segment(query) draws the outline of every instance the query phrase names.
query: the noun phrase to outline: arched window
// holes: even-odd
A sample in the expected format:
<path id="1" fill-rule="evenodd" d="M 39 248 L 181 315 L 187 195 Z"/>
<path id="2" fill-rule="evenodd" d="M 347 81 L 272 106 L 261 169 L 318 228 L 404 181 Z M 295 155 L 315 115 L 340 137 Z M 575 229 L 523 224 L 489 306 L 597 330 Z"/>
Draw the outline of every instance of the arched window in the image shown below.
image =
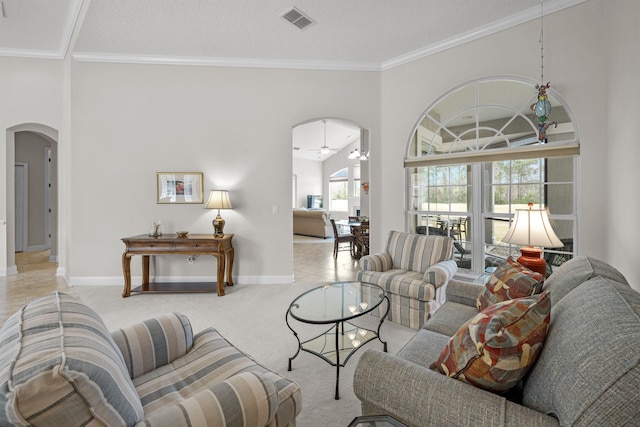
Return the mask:
<path id="1" fill-rule="evenodd" d="M 418 233 L 452 235 L 455 239 L 455 256 L 460 269 L 474 275 L 500 262 L 509 255 L 519 256 L 519 247 L 501 242 L 517 209 L 526 208 L 528 202 L 549 209 L 552 226 L 565 245 L 560 248 L 544 248 L 544 256 L 550 266 L 549 270 L 573 256 L 576 233 L 576 182 L 579 147 L 578 136 L 572 112 L 552 88 L 540 95 L 534 83 L 518 79 L 492 78 L 473 81 L 452 90 L 435 101 L 427 108 L 414 129 L 408 145 L 405 166 L 407 173 L 407 217 L 409 230 Z M 553 109 L 547 117 L 537 117 L 532 108 L 543 94 Z"/>

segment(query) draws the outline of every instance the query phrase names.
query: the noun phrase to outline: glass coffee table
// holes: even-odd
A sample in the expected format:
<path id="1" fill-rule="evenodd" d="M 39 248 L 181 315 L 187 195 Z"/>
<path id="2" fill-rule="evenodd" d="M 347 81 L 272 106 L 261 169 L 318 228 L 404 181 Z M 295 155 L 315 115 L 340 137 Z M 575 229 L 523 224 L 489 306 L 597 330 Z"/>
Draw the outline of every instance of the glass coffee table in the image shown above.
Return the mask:
<path id="1" fill-rule="evenodd" d="M 387 343 L 380 338 L 380 328 L 389 311 L 390 303 L 383 289 L 376 285 L 357 282 L 338 282 L 317 287 L 306 292 L 297 297 L 290 305 L 286 313 L 285 318 L 287 325 L 298 341 L 298 348 L 295 354 L 289 358 L 288 371 L 292 371 L 292 360 L 296 358 L 301 350 L 314 354 L 336 368 L 336 379 L 335 400 L 339 399 L 339 379 L 340 367 L 344 367 L 351 356 L 363 345 L 377 338 L 383 345 L 383 349 L 387 353 Z M 305 324 L 332 325 L 329 329 L 310 339 L 302 341 L 289 322 L 289 317 Z M 350 321 L 371 312 L 379 307 L 386 299 L 386 310 L 375 331 L 357 326 Z"/>

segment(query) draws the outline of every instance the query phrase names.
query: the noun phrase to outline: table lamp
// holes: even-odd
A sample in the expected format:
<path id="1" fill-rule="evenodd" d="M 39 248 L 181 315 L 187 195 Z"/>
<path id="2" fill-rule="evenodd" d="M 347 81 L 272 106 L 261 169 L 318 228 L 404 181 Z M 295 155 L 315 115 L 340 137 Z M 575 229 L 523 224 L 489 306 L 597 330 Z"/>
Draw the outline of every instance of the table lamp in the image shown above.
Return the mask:
<path id="1" fill-rule="evenodd" d="M 211 209 L 218 209 L 218 213 L 216 217 L 212 222 L 214 230 L 214 237 L 223 237 L 224 235 L 223 231 L 225 223 L 225 221 L 220 215 L 220 209 L 234 209 L 230 202 L 228 190 L 211 190 L 210 193 L 209 198 L 204 208 Z"/>
<path id="2" fill-rule="evenodd" d="M 560 247 L 564 245 L 557 236 L 551 226 L 549 220 L 547 209 L 532 209 L 534 203 L 528 203 L 529 209 L 517 209 L 515 215 L 512 225 L 502 240 L 504 242 L 519 245 L 524 245 L 520 248 L 522 256 L 517 259 L 518 263 L 532 270 L 540 273 L 546 276 L 546 262 L 541 257 L 542 249 L 533 246 L 548 247 Z"/>

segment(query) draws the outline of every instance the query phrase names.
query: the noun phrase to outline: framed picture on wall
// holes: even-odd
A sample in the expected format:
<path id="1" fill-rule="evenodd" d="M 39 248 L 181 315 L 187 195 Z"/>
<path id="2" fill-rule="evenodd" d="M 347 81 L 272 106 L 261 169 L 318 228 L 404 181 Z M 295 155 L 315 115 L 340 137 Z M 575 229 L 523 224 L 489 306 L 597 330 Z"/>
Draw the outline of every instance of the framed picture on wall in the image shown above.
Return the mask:
<path id="1" fill-rule="evenodd" d="M 157 172 L 157 204 L 188 203 L 203 204 L 203 173 L 199 172 Z"/>

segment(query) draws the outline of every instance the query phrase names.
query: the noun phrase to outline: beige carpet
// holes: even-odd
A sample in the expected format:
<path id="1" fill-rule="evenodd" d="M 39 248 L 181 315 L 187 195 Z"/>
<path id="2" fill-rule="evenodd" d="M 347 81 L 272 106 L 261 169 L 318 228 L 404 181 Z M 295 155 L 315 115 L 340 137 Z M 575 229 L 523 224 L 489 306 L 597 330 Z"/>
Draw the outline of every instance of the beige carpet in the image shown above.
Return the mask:
<path id="1" fill-rule="evenodd" d="M 223 298 L 213 294 L 147 294 L 121 299 L 122 288 L 111 286 L 79 286 L 73 287 L 84 301 L 101 315 L 107 326 L 111 330 L 164 313 L 175 311 L 183 313 L 190 318 L 195 333 L 210 326 L 215 328 L 232 343 L 264 366 L 296 382 L 301 386 L 303 407 L 297 423 L 299 427 L 347 426 L 352 419 L 360 414 L 360 404 L 353 392 L 353 372 L 361 352 L 368 348 L 382 351 L 382 343 L 373 340 L 353 355 L 345 367 L 340 369 L 340 400 L 334 400 L 336 368 L 308 352 L 301 352 L 293 362 L 292 372 L 287 371 L 288 358 L 295 354 L 297 342 L 285 321 L 285 314 L 290 303 L 295 297 L 307 290 L 319 285 L 319 283 L 300 282 L 292 285 L 238 285 L 226 288 L 226 294 Z M 382 338 L 387 341 L 389 353 L 394 354 L 414 335 L 415 331 L 391 322 L 384 322 L 381 332 Z M 327 326 L 299 324 L 294 319 L 291 323 L 303 340 L 317 335 L 325 330 Z M 370 316 L 362 316 L 358 325 L 374 329 L 379 321 Z"/>

